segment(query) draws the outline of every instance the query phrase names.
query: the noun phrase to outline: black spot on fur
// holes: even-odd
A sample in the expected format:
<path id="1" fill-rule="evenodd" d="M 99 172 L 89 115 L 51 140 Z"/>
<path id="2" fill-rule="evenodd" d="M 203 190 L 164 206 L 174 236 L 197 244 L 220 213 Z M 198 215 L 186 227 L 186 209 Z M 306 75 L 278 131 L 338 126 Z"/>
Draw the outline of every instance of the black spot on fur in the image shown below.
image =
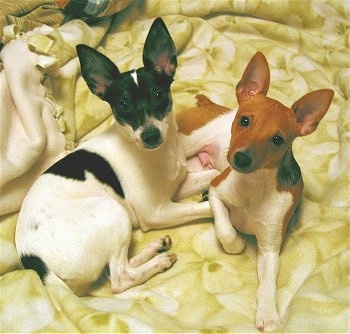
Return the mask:
<path id="1" fill-rule="evenodd" d="M 55 164 L 45 171 L 45 173 L 49 173 L 67 178 L 81 181 L 85 181 L 85 171 L 88 171 L 93 174 L 99 181 L 108 185 L 119 195 L 124 198 L 124 193 L 118 178 L 111 166 L 104 158 L 97 154 L 84 150 L 78 150 L 69 154 L 65 157 L 57 162 Z"/>
<path id="2" fill-rule="evenodd" d="M 281 164 L 278 171 L 277 177 L 278 183 L 281 188 L 286 188 L 291 187 L 298 183 L 301 178 L 301 172 L 300 168 L 293 155 L 292 151 L 287 151 L 284 156 Z"/>
<path id="3" fill-rule="evenodd" d="M 46 265 L 42 259 L 37 256 L 33 255 L 22 255 L 21 257 L 21 261 L 25 269 L 30 269 L 35 270 L 38 274 L 42 281 L 44 280 L 48 273 L 48 269 Z"/>

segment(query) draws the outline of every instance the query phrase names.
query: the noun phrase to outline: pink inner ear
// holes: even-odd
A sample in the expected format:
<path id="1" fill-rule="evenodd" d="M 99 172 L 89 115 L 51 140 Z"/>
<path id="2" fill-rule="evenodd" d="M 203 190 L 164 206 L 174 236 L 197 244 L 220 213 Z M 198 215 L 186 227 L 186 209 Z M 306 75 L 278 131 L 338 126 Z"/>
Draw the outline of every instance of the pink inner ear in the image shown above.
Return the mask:
<path id="1" fill-rule="evenodd" d="M 92 73 L 90 77 L 91 77 L 92 80 L 89 82 L 93 85 L 92 89 L 95 95 L 100 96 L 100 97 L 104 95 L 106 91 L 107 87 L 111 85 L 111 82 L 101 75 Z"/>
<path id="2" fill-rule="evenodd" d="M 312 119 L 306 120 L 302 123 L 300 123 L 299 122 L 298 127 L 299 136 L 305 136 L 314 132 L 318 125 L 318 122 L 314 122 L 313 118 Z"/>
<path id="3" fill-rule="evenodd" d="M 315 131 L 319 123 L 324 116 L 327 111 L 329 107 L 334 94 L 332 90 L 328 89 L 323 89 L 306 94 L 293 104 L 291 109 L 295 112 L 298 124 L 299 132 L 299 136 L 304 136 L 310 134 Z"/>
<path id="4" fill-rule="evenodd" d="M 174 65 L 170 63 L 168 55 L 166 53 L 162 53 L 158 58 L 156 62 L 155 71 L 156 69 L 157 73 L 162 73 L 163 71 L 168 75 L 173 75 L 176 69 Z"/>
<path id="5" fill-rule="evenodd" d="M 264 56 L 261 52 L 257 52 L 252 58 L 248 64 L 242 76 L 241 81 L 237 84 L 236 89 L 236 96 L 239 103 L 244 100 L 253 96 L 260 94 L 266 95 L 269 87 L 270 79 L 270 74 L 268 65 L 266 60 Z"/>
<path id="6" fill-rule="evenodd" d="M 257 82 L 255 81 L 250 81 L 246 82 L 240 81 L 236 88 L 236 93 L 237 99 L 239 103 L 245 99 L 256 95 L 259 91 L 258 86 L 259 86 Z"/>
<path id="7" fill-rule="evenodd" d="M 102 84 L 97 84 L 95 87 L 95 94 L 98 96 L 103 96 L 105 92 L 106 91 L 105 86 L 101 85 Z"/>

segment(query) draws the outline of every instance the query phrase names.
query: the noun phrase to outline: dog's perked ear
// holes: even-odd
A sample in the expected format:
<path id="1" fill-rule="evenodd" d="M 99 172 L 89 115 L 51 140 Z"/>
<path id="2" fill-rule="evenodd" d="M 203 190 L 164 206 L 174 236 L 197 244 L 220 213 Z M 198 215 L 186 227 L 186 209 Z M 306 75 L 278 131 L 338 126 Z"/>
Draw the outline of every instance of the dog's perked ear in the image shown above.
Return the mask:
<path id="1" fill-rule="evenodd" d="M 251 59 L 246 68 L 243 74 L 241 79 L 236 87 L 236 96 L 239 103 L 253 96 L 261 94 L 266 96 L 269 88 L 270 80 L 270 74 L 269 67 L 267 61 L 265 57 L 261 52 L 257 52 Z"/>
<path id="2" fill-rule="evenodd" d="M 314 91 L 307 94 L 302 97 L 297 101 L 293 105 L 291 109 L 294 111 L 297 119 L 298 129 L 298 136 L 305 136 L 310 134 L 315 131 L 319 123 L 326 113 L 331 103 L 334 94 L 333 90 L 329 89 L 322 89 L 320 90 Z"/>
<path id="3" fill-rule="evenodd" d="M 81 73 L 87 84 L 92 93 L 98 96 L 104 100 L 108 100 L 107 92 L 109 87 L 116 78 L 120 76 L 120 72 L 114 63 L 108 58 L 99 52 L 92 48 L 86 45 L 80 44 L 76 47 L 81 66 Z"/>
<path id="4" fill-rule="evenodd" d="M 175 74 L 177 63 L 176 50 L 175 45 L 166 27 L 164 22 L 161 18 L 157 18 L 153 23 L 147 36 L 144 47 L 143 56 L 143 63 L 146 70 L 154 70 L 161 75 L 163 73 L 172 78 Z"/>

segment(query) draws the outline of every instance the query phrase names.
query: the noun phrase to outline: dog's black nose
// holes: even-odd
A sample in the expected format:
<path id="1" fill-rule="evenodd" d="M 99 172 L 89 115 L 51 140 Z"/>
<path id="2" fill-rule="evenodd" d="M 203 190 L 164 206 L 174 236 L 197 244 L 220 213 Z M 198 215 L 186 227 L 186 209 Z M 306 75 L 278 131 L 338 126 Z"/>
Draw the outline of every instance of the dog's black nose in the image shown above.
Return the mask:
<path id="1" fill-rule="evenodd" d="M 236 152 L 234 156 L 234 166 L 239 170 L 244 172 L 250 168 L 252 164 L 252 159 L 249 153 L 241 152 Z"/>
<path id="2" fill-rule="evenodd" d="M 141 134 L 141 138 L 147 148 L 156 148 L 161 142 L 161 133 L 159 129 L 151 126 L 152 127 L 146 127 Z"/>

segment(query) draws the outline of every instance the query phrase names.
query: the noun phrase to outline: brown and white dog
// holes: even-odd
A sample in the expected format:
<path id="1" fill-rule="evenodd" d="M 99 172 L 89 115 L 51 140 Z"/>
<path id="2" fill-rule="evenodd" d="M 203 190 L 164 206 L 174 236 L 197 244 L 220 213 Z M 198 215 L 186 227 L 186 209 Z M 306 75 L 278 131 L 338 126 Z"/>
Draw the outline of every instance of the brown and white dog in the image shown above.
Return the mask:
<path id="1" fill-rule="evenodd" d="M 105 266 L 109 264 L 112 292 L 117 293 L 142 283 L 154 275 L 172 266 L 176 259 L 176 255 L 165 252 L 171 247 L 171 239 L 167 236 L 152 243 L 142 252 L 128 261 L 128 251 L 133 227 L 140 227 L 143 231 L 174 226 L 212 215 L 209 203 L 177 203 L 173 201 L 203 191 L 208 185 L 213 176 L 213 171 L 188 175 L 184 151 L 178 140 L 176 120 L 172 111 L 172 100 L 170 89 L 177 65 L 175 45 L 162 19 L 158 18 L 153 23 L 146 39 L 143 54 L 144 67 L 121 74 L 112 61 L 95 50 L 83 45 L 77 47 L 83 77 L 92 92 L 110 104 L 116 122 L 103 133 L 83 143 L 75 150 L 49 168 L 35 183 L 26 196 L 18 218 L 15 241 L 18 253 L 25 268 L 36 270 L 45 283 L 65 285 L 81 296 L 85 294 L 89 287 L 101 274 Z"/>
<path id="2" fill-rule="evenodd" d="M 298 136 L 304 136 L 312 133 L 329 108 L 334 92 L 329 89 L 315 91 L 307 94 L 294 103 L 290 109 L 279 102 L 266 96 L 269 87 L 270 77 L 268 65 L 262 53 L 258 52 L 250 61 L 236 89 L 239 108 L 229 112 L 200 96 L 201 108 L 206 114 L 194 125 L 185 125 L 183 118 L 179 121 L 183 141 L 194 170 L 216 168 L 223 172 L 212 180 L 209 190 L 209 201 L 214 215 L 216 235 L 227 253 L 242 253 L 246 242 L 237 234 L 236 229 L 243 233 L 256 236 L 258 247 L 257 272 L 260 284 L 257 293 L 256 327 L 262 331 L 271 331 L 279 327 L 279 317 L 276 306 L 276 282 L 279 269 L 279 254 L 287 227 L 299 203 L 303 190 L 303 182 L 301 172 L 292 152 L 292 142 Z M 181 118 L 187 117 L 185 112 Z"/>

